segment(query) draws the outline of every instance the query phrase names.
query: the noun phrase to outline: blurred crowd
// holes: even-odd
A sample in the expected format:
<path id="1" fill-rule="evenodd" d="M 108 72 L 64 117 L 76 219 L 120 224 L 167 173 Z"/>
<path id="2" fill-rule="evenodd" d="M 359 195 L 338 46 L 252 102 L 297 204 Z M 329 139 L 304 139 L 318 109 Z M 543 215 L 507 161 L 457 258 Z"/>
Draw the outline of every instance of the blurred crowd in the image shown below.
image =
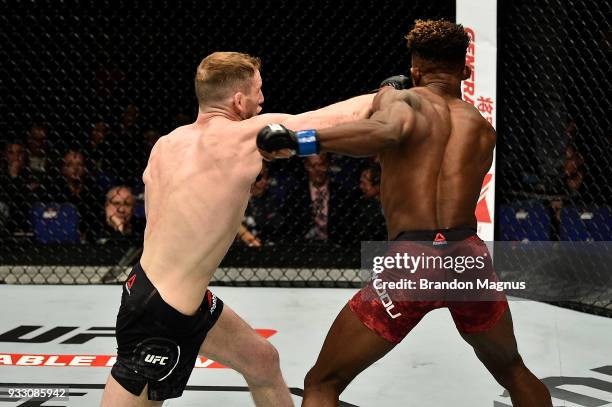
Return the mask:
<path id="1" fill-rule="evenodd" d="M 24 136 L 3 142 L 0 160 L 0 239 L 28 239 L 42 243 L 70 244 L 81 243 L 103 244 L 112 240 L 142 240 L 146 222 L 144 208 L 142 174 L 153 146 L 160 137 L 160 131 L 154 127 L 141 125 L 138 107 L 129 103 L 115 123 L 94 119 L 85 135 L 67 140 L 52 136 L 52 125 L 41 119 L 33 121 Z M 277 244 L 318 243 L 352 246 L 363 240 L 384 240 L 386 236 L 385 222 L 380 205 L 380 166 L 372 159 L 359 160 L 324 154 L 303 160 L 293 159 L 265 165 L 251 188 L 251 196 L 242 225 L 236 237 L 238 243 L 254 247 Z M 175 126 L 189 123 L 189 116 L 177 115 Z"/>
<path id="2" fill-rule="evenodd" d="M 81 135 L 69 137 L 53 133 L 53 125 L 41 119 L 34 120 L 21 137 L 0 141 L 0 241 L 20 239 L 45 244 L 103 244 L 114 241 L 129 241 L 140 246 L 146 224 L 142 175 L 150 152 L 162 133 L 153 126 L 143 125 L 138 107 L 128 103 L 115 120 L 92 120 Z M 264 163 L 261 172 L 251 187 L 251 197 L 241 226 L 236 235 L 237 244 L 252 247 L 283 244 L 325 244 L 358 248 L 361 241 L 386 239 L 386 227 L 380 203 L 380 167 L 375 159 L 355 159 L 329 154 L 322 154 L 304 159 L 297 158 Z M 529 196 L 527 186 L 513 201 L 500 203 L 499 221 L 502 240 L 570 240 L 609 239 L 612 214 L 609 207 L 582 204 L 583 179 L 588 175 L 585 159 L 576 141 L 576 126 L 571 122 L 567 127 L 563 158 L 557 162 L 550 188 L 540 187 L 541 177 L 526 177 L 534 182 L 533 196 Z M 171 126 L 176 127 L 193 121 L 186 114 L 177 114 Z M 590 224 L 597 224 L 597 231 L 589 231 Z"/>

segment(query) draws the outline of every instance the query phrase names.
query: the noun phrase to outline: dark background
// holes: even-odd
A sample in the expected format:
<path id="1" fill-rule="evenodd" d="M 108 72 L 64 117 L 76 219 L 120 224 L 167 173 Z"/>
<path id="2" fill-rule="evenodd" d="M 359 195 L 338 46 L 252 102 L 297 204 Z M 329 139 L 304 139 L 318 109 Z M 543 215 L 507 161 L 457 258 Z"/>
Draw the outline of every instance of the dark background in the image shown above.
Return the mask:
<path id="1" fill-rule="evenodd" d="M 129 103 L 138 106 L 140 128 L 155 127 L 163 135 L 185 120 L 178 113 L 193 121 L 198 110 L 193 88 L 194 70 L 203 57 L 214 51 L 240 51 L 261 57 L 265 112 L 300 113 L 369 91 L 390 75 L 409 72 L 410 62 L 404 38 L 416 18 L 455 18 L 455 1 L 375 2 L 336 1 L 327 3 L 186 1 L 166 2 L 53 1 L 49 2 L 0 0 L 0 146 L 7 140 L 25 139 L 33 121 L 48 123 L 51 149 L 60 154 L 71 145 L 84 143 L 88 139 L 92 124 L 101 119 L 114 126 Z M 498 119 L 496 240 L 610 240 L 612 188 L 611 81 L 611 3 L 597 0 L 545 0 L 535 2 L 499 1 L 498 36 Z M 85 244 L 59 250 L 14 240 L 1 246 L 1 264 L 68 264 L 111 264 L 120 261 L 122 250 Z M 347 267 L 358 263 L 359 251 L 320 247 L 314 252 L 302 248 L 290 252 L 277 266 L 305 267 L 324 266 Z M 270 266 L 287 250 L 279 246 L 259 251 L 233 247 L 235 267 Z M 122 151 L 115 151 L 124 164 L 115 170 L 142 172 L 137 140 L 123 139 Z M 290 175 L 301 171 L 301 161 L 293 159 L 273 166 L 276 173 Z M 335 158 L 334 164 L 354 177 L 356 165 L 350 159 Z M 568 186 L 568 162 L 575 165 L 570 174 L 581 179 L 573 187 Z M 590 223 L 579 217 L 585 210 L 597 214 Z M 532 215 L 521 222 L 515 215 L 523 210 Z M 532 235 L 539 228 L 544 233 Z"/>
<path id="2" fill-rule="evenodd" d="M 238 3 L 191 1 L 176 3 L 130 2 L 112 3 L 107 1 L 85 2 L 68 1 L 44 3 L 31 1 L 19 2 L 2 1 L 5 12 L 0 17 L 2 52 L 1 81 L 4 95 L 0 115 L 0 134 L 19 136 L 26 132 L 33 117 L 42 116 L 50 123 L 56 140 L 63 141 L 87 132 L 93 118 L 99 116 L 112 121 L 128 103 L 136 103 L 144 120 L 166 132 L 172 129 L 174 114 L 181 112 L 195 117 L 197 106 L 193 89 L 194 70 L 203 57 L 214 51 L 237 51 L 259 56 L 263 62 L 265 111 L 296 113 L 313 109 L 370 90 L 386 77 L 409 70 L 410 63 L 403 38 L 416 18 L 454 18 L 454 1 L 420 2 L 386 2 L 361 5 L 348 1 L 301 5 L 291 2 Z M 101 91 L 100 80 L 107 80 L 111 92 Z"/>

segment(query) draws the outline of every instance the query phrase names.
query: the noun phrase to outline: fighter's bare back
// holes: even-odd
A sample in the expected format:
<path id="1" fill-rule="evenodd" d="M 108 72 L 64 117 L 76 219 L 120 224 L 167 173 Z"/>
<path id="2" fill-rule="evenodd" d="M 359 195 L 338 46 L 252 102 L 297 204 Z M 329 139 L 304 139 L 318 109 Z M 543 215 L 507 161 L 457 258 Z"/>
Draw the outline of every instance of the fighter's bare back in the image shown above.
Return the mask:
<path id="1" fill-rule="evenodd" d="M 380 155 L 382 169 L 381 200 L 387 220 L 391 240 L 404 230 L 423 230 L 464 226 L 476 227 L 475 209 L 484 177 L 491 165 L 495 140 L 495 130 L 473 106 L 457 98 L 439 95 L 423 86 L 404 91 L 391 91 L 389 96 L 397 98 L 407 97 L 407 101 L 416 113 L 413 131 L 396 148 L 383 151 Z"/>
<path id="2" fill-rule="evenodd" d="M 475 210 L 483 179 L 491 165 L 496 138 L 494 129 L 473 106 L 461 100 L 458 96 L 421 86 L 406 90 L 397 90 L 390 87 L 382 88 L 374 98 L 371 118 L 319 130 L 318 135 L 320 150 L 354 156 L 378 155 L 382 167 L 381 186 L 381 201 L 387 224 L 389 239 L 394 239 L 402 231 L 445 229 L 460 227 L 476 227 Z"/>

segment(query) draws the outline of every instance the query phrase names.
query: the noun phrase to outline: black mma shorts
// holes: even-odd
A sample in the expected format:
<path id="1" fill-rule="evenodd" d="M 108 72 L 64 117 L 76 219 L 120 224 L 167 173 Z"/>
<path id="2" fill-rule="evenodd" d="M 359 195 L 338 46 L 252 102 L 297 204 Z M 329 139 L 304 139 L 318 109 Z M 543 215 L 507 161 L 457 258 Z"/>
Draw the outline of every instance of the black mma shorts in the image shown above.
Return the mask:
<path id="1" fill-rule="evenodd" d="M 201 305 L 195 315 L 189 316 L 181 313 L 165 303 L 138 263 L 132 270 L 123 288 L 121 304 L 116 320 L 117 360 L 111 371 L 113 378 L 132 394 L 139 396 L 147 383 L 149 400 L 162 400 L 180 397 L 185 388 L 196 361 L 200 347 L 208 332 L 218 320 L 223 308 L 223 302 L 207 289 Z"/>

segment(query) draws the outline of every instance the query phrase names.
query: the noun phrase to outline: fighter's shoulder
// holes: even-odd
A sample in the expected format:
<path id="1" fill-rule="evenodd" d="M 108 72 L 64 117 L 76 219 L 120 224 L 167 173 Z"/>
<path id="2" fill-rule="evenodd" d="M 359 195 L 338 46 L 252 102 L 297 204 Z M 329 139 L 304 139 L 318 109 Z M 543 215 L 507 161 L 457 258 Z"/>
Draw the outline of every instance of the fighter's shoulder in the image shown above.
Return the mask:
<path id="1" fill-rule="evenodd" d="M 149 161 L 156 160 L 161 155 L 161 151 L 165 149 L 166 145 L 170 142 L 177 137 L 176 129 L 174 131 L 162 136 L 156 141 L 151 150 L 150 154 Z"/>
<path id="2" fill-rule="evenodd" d="M 254 130 L 259 131 L 263 127 L 271 123 L 282 123 L 291 117 L 293 117 L 293 115 L 281 113 L 267 113 L 265 114 L 257 115 L 245 120 L 238 122 L 239 126 L 247 130 Z"/>
<path id="3" fill-rule="evenodd" d="M 495 130 L 489 121 L 484 118 L 479 110 L 473 105 L 460 99 L 454 99 L 448 103 L 448 107 L 450 108 L 452 120 L 459 126 L 467 131 L 471 134 L 478 135 L 479 137 L 487 139 L 495 144 L 496 134 Z"/>
<path id="4" fill-rule="evenodd" d="M 480 128 L 494 130 L 490 122 L 484 118 L 480 111 L 472 104 L 465 101 L 461 99 L 456 99 L 454 103 L 463 113 L 467 117 L 477 124 Z"/>
<path id="5" fill-rule="evenodd" d="M 411 89 L 407 90 L 397 90 L 390 87 L 386 87 L 379 90 L 379 91 L 374 98 L 371 108 L 372 112 L 392 112 L 405 111 L 408 109 L 413 112 L 419 112 L 422 108 L 423 103 L 421 95 Z M 405 115 L 400 113 L 400 117 L 408 117 Z"/>
<path id="6" fill-rule="evenodd" d="M 412 88 L 410 89 L 402 90 L 398 91 L 401 92 L 399 96 L 408 104 L 415 110 L 420 111 L 424 103 L 428 103 L 428 99 L 422 94 L 420 88 Z"/>
<path id="7" fill-rule="evenodd" d="M 480 111 L 476 107 L 470 103 L 462 101 L 465 107 L 469 109 L 469 113 L 474 121 L 476 122 L 478 127 L 481 131 L 489 136 L 495 137 L 496 132 L 490 121 L 484 118 Z"/>
<path id="8" fill-rule="evenodd" d="M 410 106 L 415 110 L 420 110 L 423 103 L 425 99 L 419 90 L 416 90 L 419 88 L 403 89 L 399 90 L 395 89 L 383 88 L 379 93 L 382 98 L 387 98 L 388 102 L 404 102 Z M 386 94 L 384 93 L 386 90 Z"/>
<path id="9" fill-rule="evenodd" d="M 476 107 L 469 103 L 463 102 L 471 120 L 479 134 L 490 143 L 495 144 L 496 140 L 496 130 L 488 120 L 483 117 L 481 113 Z"/>

